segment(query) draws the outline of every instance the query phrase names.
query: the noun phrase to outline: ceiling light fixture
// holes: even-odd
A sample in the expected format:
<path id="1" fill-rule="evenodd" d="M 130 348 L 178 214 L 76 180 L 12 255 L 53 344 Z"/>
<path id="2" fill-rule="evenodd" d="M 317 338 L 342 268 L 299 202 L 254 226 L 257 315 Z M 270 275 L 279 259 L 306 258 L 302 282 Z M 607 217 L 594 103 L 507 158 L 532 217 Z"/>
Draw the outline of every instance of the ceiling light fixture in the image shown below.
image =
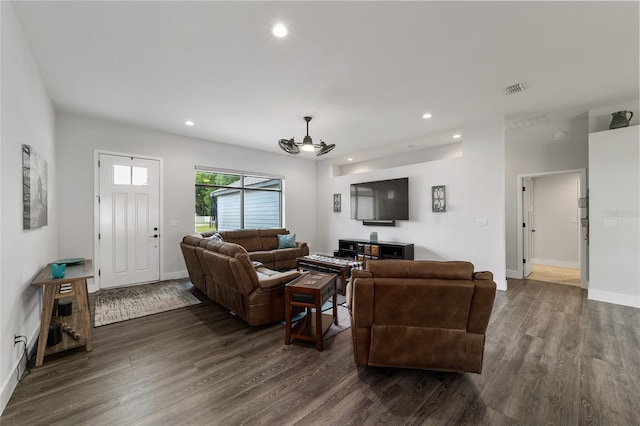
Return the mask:
<path id="1" fill-rule="evenodd" d="M 453 139 L 457 139 L 461 138 L 461 134 L 455 134 L 451 137 L 453 137 Z"/>
<path id="2" fill-rule="evenodd" d="M 427 113 L 423 114 L 422 118 L 424 119 L 428 119 L 432 117 L 432 114 L 430 113 Z"/>
<path id="3" fill-rule="evenodd" d="M 316 156 L 320 156 L 329 152 L 335 148 L 335 144 L 328 145 L 320 139 L 320 144 L 314 144 L 311 137 L 309 135 L 309 123 L 313 117 L 307 116 L 303 118 L 307 124 L 307 133 L 302 143 L 296 143 L 293 137 L 290 139 L 280 139 L 278 143 L 281 149 L 290 154 L 298 154 L 301 150 L 309 152 L 316 152 Z"/>
<path id="4" fill-rule="evenodd" d="M 352 162 L 353 160 L 353 158 L 347 158 L 347 161 Z"/>
<path id="5" fill-rule="evenodd" d="M 184 124 L 188 126 L 194 126 L 195 123 L 192 121 L 188 120 L 187 122 L 186 120 Z"/>
<path id="6" fill-rule="evenodd" d="M 285 36 L 289 33 L 288 32 L 287 28 L 282 24 L 277 24 L 272 27 L 271 31 L 274 36 L 280 38 L 287 37 Z"/>

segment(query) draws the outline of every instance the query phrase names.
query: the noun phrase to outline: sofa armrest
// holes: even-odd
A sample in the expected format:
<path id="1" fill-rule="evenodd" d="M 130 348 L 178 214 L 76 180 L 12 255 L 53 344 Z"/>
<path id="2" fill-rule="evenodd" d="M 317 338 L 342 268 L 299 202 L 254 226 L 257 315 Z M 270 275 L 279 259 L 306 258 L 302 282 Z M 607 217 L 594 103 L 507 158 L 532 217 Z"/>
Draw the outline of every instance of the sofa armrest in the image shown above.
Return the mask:
<path id="1" fill-rule="evenodd" d="M 352 283 L 352 295 L 351 300 L 354 325 L 357 328 L 365 327 L 370 328 L 373 322 L 374 294 L 374 278 L 355 278 Z"/>
<path id="2" fill-rule="evenodd" d="M 297 247 L 301 250 L 303 256 L 309 255 L 309 247 L 307 243 L 305 242 L 296 242 Z"/>
<path id="3" fill-rule="evenodd" d="M 478 279 L 474 281 L 475 286 L 470 309 L 467 326 L 467 331 L 472 333 L 483 334 L 485 333 L 489 322 L 495 298 L 496 290 L 496 286 L 495 282 L 485 279 Z"/>
<path id="4" fill-rule="evenodd" d="M 268 275 L 261 273 L 261 269 L 257 269 L 258 275 L 258 283 L 261 289 L 267 289 L 279 286 L 282 286 L 287 283 L 292 281 L 301 275 L 301 272 L 295 270 L 283 272 L 277 272 L 274 274 Z"/>

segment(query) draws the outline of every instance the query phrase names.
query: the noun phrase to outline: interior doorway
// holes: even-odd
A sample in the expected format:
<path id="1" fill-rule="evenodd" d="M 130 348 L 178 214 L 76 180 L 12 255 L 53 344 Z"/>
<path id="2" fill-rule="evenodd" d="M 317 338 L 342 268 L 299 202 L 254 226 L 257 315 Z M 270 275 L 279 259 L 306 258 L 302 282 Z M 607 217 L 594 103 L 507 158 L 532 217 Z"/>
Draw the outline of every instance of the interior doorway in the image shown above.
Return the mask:
<path id="1" fill-rule="evenodd" d="M 519 276 L 525 278 L 570 285 L 577 285 L 586 289 L 588 285 L 587 268 L 587 232 L 582 219 L 587 217 L 587 211 L 579 207 L 578 199 L 586 195 L 586 169 L 579 169 L 518 176 L 518 187 L 522 188 L 518 202 L 518 224 L 522 224 L 522 232 L 518 233 L 518 257 L 523 259 L 519 269 Z"/>

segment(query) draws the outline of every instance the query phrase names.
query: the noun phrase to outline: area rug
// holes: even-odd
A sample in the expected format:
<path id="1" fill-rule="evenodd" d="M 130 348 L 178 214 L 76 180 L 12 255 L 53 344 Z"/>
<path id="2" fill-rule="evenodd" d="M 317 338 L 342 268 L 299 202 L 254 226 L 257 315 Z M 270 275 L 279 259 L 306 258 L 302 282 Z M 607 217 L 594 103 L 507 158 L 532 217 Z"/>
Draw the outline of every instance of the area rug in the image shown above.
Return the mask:
<path id="1" fill-rule="evenodd" d="M 342 305 L 338 305 L 337 309 L 338 313 L 338 326 L 332 323 L 330 327 L 325 334 L 323 338 L 324 339 L 331 337 L 340 333 L 350 328 L 351 326 L 350 317 L 349 312 L 347 307 Z"/>
<path id="2" fill-rule="evenodd" d="M 161 282 L 99 291 L 95 293 L 94 322 L 94 327 L 106 325 L 176 309 L 201 303 L 191 292 L 193 285 L 189 282 L 172 281 Z"/>
<path id="3" fill-rule="evenodd" d="M 338 305 L 337 309 L 338 317 L 338 326 L 332 323 L 328 330 L 324 333 L 323 339 L 325 339 L 336 335 L 350 328 L 351 325 L 349 312 L 346 306 Z M 306 312 L 302 312 L 302 313 L 292 316 L 292 324 L 302 319 L 306 314 Z M 332 302 L 326 302 L 322 308 L 323 312 L 326 312 L 332 309 Z M 285 325 L 284 319 L 280 324 Z"/>

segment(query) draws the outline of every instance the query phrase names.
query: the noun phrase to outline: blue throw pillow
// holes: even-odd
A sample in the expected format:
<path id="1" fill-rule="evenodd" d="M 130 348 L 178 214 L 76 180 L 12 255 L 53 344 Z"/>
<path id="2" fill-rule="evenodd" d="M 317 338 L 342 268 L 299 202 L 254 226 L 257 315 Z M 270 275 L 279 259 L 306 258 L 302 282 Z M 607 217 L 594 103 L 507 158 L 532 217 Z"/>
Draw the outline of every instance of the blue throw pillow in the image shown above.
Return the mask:
<path id="1" fill-rule="evenodd" d="M 296 236 L 295 232 L 294 234 L 277 234 L 278 240 L 279 245 L 278 246 L 279 249 L 290 248 L 296 248 L 297 246 L 295 240 Z"/>

